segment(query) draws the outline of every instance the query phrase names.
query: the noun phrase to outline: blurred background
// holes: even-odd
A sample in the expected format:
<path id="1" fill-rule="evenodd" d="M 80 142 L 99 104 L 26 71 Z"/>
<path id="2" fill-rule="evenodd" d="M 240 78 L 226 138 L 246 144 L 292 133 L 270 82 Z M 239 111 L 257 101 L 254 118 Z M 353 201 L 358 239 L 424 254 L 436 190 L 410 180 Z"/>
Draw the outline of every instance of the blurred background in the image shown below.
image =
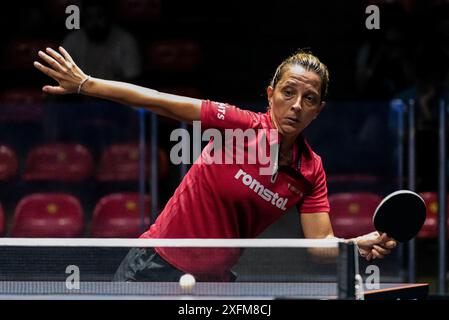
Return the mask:
<path id="1" fill-rule="evenodd" d="M 413 178 L 414 189 L 422 194 L 428 205 L 427 221 L 416 242 L 416 275 L 418 280 L 436 282 L 438 270 L 438 107 L 442 100 L 447 102 L 449 79 L 449 2 L 441 0 L 303 1 L 297 0 L 257 1 L 93 0 L 89 1 L 45 0 L 29 2 L 11 2 L 0 11 L 1 48 L 0 56 L 0 235 L 8 237 L 138 237 L 167 202 L 187 169 L 170 163 L 169 154 L 174 143 L 169 138 L 172 130 L 181 127 L 180 123 L 129 107 L 80 96 L 55 97 L 42 94 L 42 86 L 53 82 L 32 67 L 38 51 L 48 47 L 64 46 L 84 72 L 95 77 L 130 82 L 165 92 L 229 103 L 258 112 L 266 112 L 265 90 L 279 63 L 300 48 L 309 50 L 320 58 L 330 69 L 330 87 L 327 108 L 305 133 L 315 151 L 322 156 L 327 175 L 334 227 L 337 237 L 352 237 L 371 230 L 370 218 L 381 198 L 394 190 L 409 187 Z M 290 212 L 261 237 L 300 237 L 298 212 Z M 402 247 L 386 263 L 386 274 L 402 281 L 406 280 L 410 253 Z M 66 8 L 73 4 L 80 6 L 81 30 L 68 30 L 65 24 L 67 17 Z M 368 16 L 364 9 L 372 3 L 380 8 L 380 30 L 368 30 L 364 24 Z M 409 167 L 409 129 L 415 133 L 414 177 L 407 174 Z M 413 123 L 409 122 L 411 104 L 414 108 Z"/>

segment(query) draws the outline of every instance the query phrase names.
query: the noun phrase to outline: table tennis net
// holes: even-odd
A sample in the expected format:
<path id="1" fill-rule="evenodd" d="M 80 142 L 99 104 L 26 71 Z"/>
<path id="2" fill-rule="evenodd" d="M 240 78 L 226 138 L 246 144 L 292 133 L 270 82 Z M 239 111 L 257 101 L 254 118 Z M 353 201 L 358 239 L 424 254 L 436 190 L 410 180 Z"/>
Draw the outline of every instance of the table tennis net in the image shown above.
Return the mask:
<path id="1" fill-rule="evenodd" d="M 173 265 L 181 266 L 181 274 L 189 272 L 193 274 L 197 281 L 195 289 L 200 295 L 276 295 L 290 295 L 299 288 L 295 284 L 301 283 L 301 293 L 318 295 L 317 289 L 324 294 L 337 294 L 337 284 L 348 277 L 347 273 L 352 271 L 346 267 L 347 255 L 342 254 L 338 241 L 291 239 L 25 239 L 3 238 L 0 241 L 0 295 L 34 295 L 79 293 L 105 295 L 116 295 L 169 296 L 181 294 L 177 276 L 167 279 L 149 278 L 148 282 L 141 279 L 133 283 L 119 281 L 114 277 L 123 260 L 136 252 L 157 252 Z M 222 277 L 227 271 L 231 274 L 231 278 Z M 252 283 L 242 287 L 239 283 Z M 334 284 L 330 288 L 328 283 Z"/>

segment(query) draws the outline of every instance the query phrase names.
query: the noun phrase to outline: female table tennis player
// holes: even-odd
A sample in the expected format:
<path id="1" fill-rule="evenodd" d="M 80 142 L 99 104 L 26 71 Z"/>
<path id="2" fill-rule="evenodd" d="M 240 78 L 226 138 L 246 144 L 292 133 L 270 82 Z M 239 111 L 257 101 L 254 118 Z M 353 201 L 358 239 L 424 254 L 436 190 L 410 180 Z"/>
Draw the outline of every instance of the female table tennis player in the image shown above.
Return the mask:
<path id="1" fill-rule="evenodd" d="M 56 81 L 58 86 L 43 86 L 43 92 L 51 94 L 69 94 L 76 93 L 114 101 L 127 105 L 144 108 L 163 116 L 186 122 L 201 121 L 201 129 L 276 129 L 280 146 L 277 156 L 278 160 L 271 175 L 260 175 L 259 164 L 215 164 L 197 160 L 182 181 L 154 224 L 140 237 L 145 238 L 254 238 L 292 207 L 297 205 L 304 236 L 311 239 L 334 238 L 329 214 L 326 179 L 321 159 L 311 148 L 301 133 L 320 113 L 324 108 L 329 79 L 328 69 L 315 55 L 301 51 L 283 61 L 278 67 L 267 90 L 268 108 L 267 113 L 256 113 L 226 104 L 173 95 L 126 83 L 105 80 L 87 76 L 76 64 L 67 51 L 60 47 L 58 52 L 50 48 L 38 54 L 45 63 L 34 62 L 36 68 Z M 176 281 L 183 273 L 191 273 L 201 280 L 231 281 L 234 277 L 230 270 L 240 256 L 235 250 L 225 249 L 211 251 L 191 250 L 186 256 L 181 249 L 167 248 L 137 248 L 131 250 L 120 266 L 115 276 L 116 281 Z M 385 257 L 396 245 L 396 241 L 385 234 L 375 232 L 351 240 L 356 242 L 360 252 L 367 260 Z M 205 159 L 210 151 L 210 142 L 199 159 Z M 247 141 L 245 146 L 255 141 Z"/>

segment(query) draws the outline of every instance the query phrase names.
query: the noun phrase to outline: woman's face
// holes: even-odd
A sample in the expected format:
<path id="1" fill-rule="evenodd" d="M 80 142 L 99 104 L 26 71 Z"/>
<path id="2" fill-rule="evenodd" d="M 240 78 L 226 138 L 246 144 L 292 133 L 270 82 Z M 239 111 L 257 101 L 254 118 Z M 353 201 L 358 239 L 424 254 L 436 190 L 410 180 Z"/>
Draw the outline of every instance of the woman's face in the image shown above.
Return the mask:
<path id="1" fill-rule="evenodd" d="M 292 65 L 286 70 L 274 89 L 270 85 L 267 89 L 267 93 L 270 106 L 270 114 L 275 126 L 283 136 L 295 138 L 316 118 L 325 105 L 325 101 L 321 101 L 321 79 L 314 71 L 306 71 L 301 65 Z"/>

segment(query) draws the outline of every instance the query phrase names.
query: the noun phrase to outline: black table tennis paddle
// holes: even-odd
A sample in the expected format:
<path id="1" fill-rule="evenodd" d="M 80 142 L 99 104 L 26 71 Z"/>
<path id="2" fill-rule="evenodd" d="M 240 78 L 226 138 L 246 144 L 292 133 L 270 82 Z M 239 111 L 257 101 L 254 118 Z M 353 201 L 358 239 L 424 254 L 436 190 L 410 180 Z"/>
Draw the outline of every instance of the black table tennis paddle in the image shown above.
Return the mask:
<path id="1" fill-rule="evenodd" d="M 390 194 L 383 199 L 376 209 L 373 218 L 373 224 L 375 229 L 381 233 L 386 233 L 389 237 L 401 242 L 406 242 L 415 237 L 422 227 L 426 218 L 426 206 L 424 201 L 417 193 L 407 190 L 400 190 Z"/>

